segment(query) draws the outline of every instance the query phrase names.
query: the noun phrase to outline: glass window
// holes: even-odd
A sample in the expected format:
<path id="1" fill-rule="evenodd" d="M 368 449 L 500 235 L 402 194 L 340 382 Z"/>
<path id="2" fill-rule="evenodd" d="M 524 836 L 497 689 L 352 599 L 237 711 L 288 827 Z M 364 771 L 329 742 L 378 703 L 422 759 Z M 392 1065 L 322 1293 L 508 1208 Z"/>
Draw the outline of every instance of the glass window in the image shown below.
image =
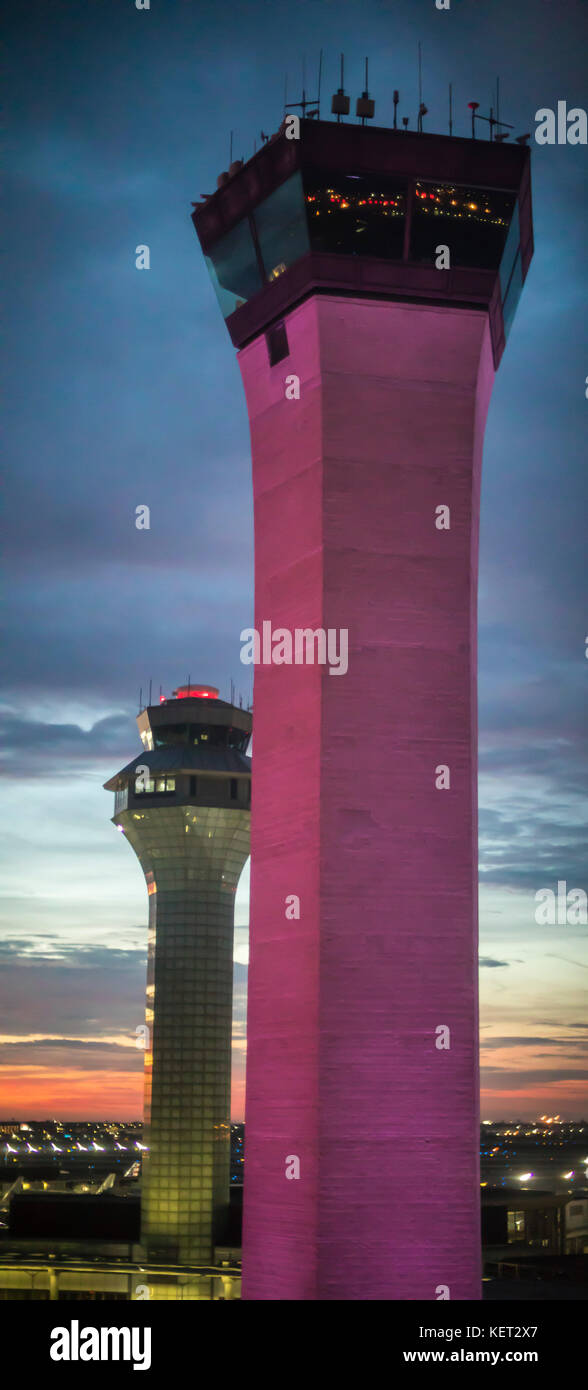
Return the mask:
<path id="1" fill-rule="evenodd" d="M 188 724 L 175 724 L 157 729 L 155 735 L 155 745 L 157 748 L 166 746 L 170 746 L 187 743 L 188 735 Z"/>
<path id="2" fill-rule="evenodd" d="M 274 366 L 286 358 L 289 354 L 289 346 L 285 322 L 281 321 L 266 331 L 265 335 L 268 354 L 269 365 Z"/>
<path id="3" fill-rule="evenodd" d="M 240 307 L 260 289 L 262 281 L 248 219 L 245 219 L 217 242 L 210 255 L 205 257 L 208 268 L 223 315 L 227 317 Z"/>
<path id="4" fill-rule="evenodd" d="M 274 280 L 294 262 L 310 250 L 305 214 L 301 174 L 298 172 L 258 205 L 254 215 L 256 229 L 267 279 Z"/>
<path id="5" fill-rule="evenodd" d="M 135 782 L 135 795 L 146 793 L 153 793 L 154 789 L 154 783 L 152 779 L 146 779 L 143 782 L 143 778 L 140 775 Z"/>
<path id="6" fill-rule="evenodd" d="M 305 179 L 306 208 L 312 250 L 373 256 L 389 259 L 402 259 L 406 205 L 406 181 L 386 175 L 337 175 L 324 173 L 311 175 Z"/>
<path id="7" fill-rule="evenodd" d="M 507 1211 L 507 1235 L 508 1243 L 519 1241 L 524 1239 L 525 1225 L 524 1211 Z"/>
<path id="8" fill-rule="evenodd" d="M 165 776 L 154 779 L 145 780 L 145 784 L 140 777 L 135 780 L 135 794 L 151 794 L 155 793 L 159 794 L 167 792 L 175 792 L 176 781 L 174 776 Z"/>
<path id="9" fill-rule="evenodd" d="M 412 214 L 410 261 L 435 265 L 436 246 L 441 244 L 449 247 L 452 266 L 467 266 L 492 269 L 499 267 L 515 202 L 514 194 L 503 191 L 432 182 L 417 181 Z"/>
<path id="10" fill-rule="evenodd" d="M 517 250 L 516 256 L 508 289 L 503 304 L 503 317 L 505 338 L 507 338 L 512 324 L 522 289 L 522 280 L 520 250 Z"/>
<path id="11" fill-rule="evenodd" d="M 518 207 L 518 202 L 514 209 L 500 264 L 500 281 L 502 302 L 506 298 L 520 242 L 520 229 Z"/>
<path id="12" fill-rule="evenodd" d="M 518 207 L 517 202 L 513 215 L 500 266 L 500 281 L 505 338 L 507 338 L 514 318 L 522 288 L 522 275 L 520 249 L 520 229 Z"/>

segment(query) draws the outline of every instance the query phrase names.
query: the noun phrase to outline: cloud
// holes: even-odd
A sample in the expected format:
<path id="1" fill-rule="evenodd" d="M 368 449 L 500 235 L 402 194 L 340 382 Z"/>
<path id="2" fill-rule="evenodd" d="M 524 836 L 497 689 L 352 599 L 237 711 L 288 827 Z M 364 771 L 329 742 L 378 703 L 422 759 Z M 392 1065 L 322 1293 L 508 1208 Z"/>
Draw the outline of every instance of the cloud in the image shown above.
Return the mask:
<path id="1" fill-rule="evenodd" d="M 123 760 L 135 733 L 131 716 L 118 713 L 99 719 L 88 731 L 77 724 L 57 724 L 23 718 L 14 712 L 0 712 L 0 747 L 5 753 L 4 775 L 18 777 L 52 777 L 71 778 L 106 759 Z"/>

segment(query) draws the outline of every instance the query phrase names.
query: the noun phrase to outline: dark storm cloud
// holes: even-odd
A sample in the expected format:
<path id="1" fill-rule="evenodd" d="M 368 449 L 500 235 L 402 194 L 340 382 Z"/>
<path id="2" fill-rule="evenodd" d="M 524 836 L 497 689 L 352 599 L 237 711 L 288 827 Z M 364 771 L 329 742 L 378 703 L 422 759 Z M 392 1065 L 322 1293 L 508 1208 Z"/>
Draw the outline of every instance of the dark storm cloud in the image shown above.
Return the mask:
<path id="1" fill-rule="evenodd" d="M 73 1038 L 63 1038 L 42 1037 L 33 1039 L 20 1040 L 16 1042 L 1 1042 L 0 1047 L 0 1052 L 8 1053 L 25 1053 L 49 1048 L 57 1050 L 64 1048 L 76 1047 L 83 1052 L 111 1051 L 125 1054 L 130 1050 L 124 1044 L 104 1041 L 90 1041 Z"/>
<path id="2" fill-rule="evenodd" d="M 91 946 L 67 946 L 59 939 L 53 948 L 66 958 L 60 959 L 47 950 L 27 955 L 28 943 L 14 940 L 2 942 L 3 1005 L 2 1010 L 2 1032 L 9 1036 L 25 1037 L 30 1034 L 55 1034 L 82 1037 L 116 1033 L 133 1034 L 137 1025 L 143 1022 L 146 961 L 145 951 L 127 951 Z"/>
<path id="3" fill-rule="evenodd" d="M 511 1089 L 516 1090 L 539 1083 L 548 1084 L 552 1082 L 563 1082 L 567 1081 L 578 1082 L 588 1080 L 588 1069 L 562 1067 L 561 1069 L 550 1068 L 530 1070 L 518 1070 L 510 1087 L 506 1080 L 512 1073 L 512 1062 L 508 1062 L 502 1069 L 498 1067 L 490 1068 L 484 1066 L 480 1068 L 485 1085 L 494 1084 L 500 1089 Z"/>
<path id="4" fill-rule="evenodd" d="M 138 963 L 144 963 L 146 959 L 145 949 L 139 946 L 135 949 L 128 950 L 69 941 L 50 933 L 35 933 L 34 937 L 6 938 L 0 939 L 0 958 L 10 959 L 18 958 L 34 967 L 38 964 L 58 964 L 60 968 L 71 970 L 83 967 L 84 969 L 114 967 L 119 971 L 128 967 L 134 970 Z M 39 949 L 37 944 L 39 940 L 47 942 L 46 946 Z M 138 933 L 146 933 L 146 928 L 139 927 L 135 929 Z"/>
<path id="5" fill-rule="evenodd" d="M 501 968 L 509 966 L 511 962 L 492 959 L 490 958 L 484 957 L 479 959 L 479 968 Z"/>
<path id="6" fill-rule="evenodd" d="M 516 1035 L 518 1036 L 494 1037 L 483 1039 L 482 1044 L 484 1051 L 511 1048 L 545 1046 L 552 1048 L 561 1047 L 572 1052 L 576 1047 L 582 1050 L 580 1055 L 585 1055 L 587 1042 L 585 1037 L 559 1037 Z"/>
<path id="7" fill-rule="evenodd" d="M 132 717 L 117 714 L 98 720 L 88 731 L 75 724 L 52 724 L 21 718 L 14 714 L 0 712 L 0 747 L 6 758 L 2 770 L 6 776 L 22 777 L 75 776 L 76 770 L 84 770 L 108 757 L 115 761 L 124 757 L 134 734 Z"/>
<path id="8" fill-rule="evenodd" d="M 89 1042 L 74 1038 L 47 1038 L 28 1040 L 15 1043 L 0 1043 L 0 1066 L 16 1067 L 36 1064 L 59 1071 L 60 1067 L 74 1067 L 78 1070 L 90 1072 L 108 1069 L 130 1072 L 142 1072 L 144 1061 L 142 1051 L 134 1047 L 108 1042 Z"/>

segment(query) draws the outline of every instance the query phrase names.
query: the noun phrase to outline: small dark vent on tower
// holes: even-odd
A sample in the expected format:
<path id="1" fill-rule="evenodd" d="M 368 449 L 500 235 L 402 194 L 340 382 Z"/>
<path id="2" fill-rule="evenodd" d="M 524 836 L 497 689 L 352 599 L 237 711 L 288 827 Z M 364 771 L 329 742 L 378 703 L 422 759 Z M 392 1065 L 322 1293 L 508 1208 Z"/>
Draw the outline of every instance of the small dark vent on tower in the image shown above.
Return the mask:
<path id="1" fill-rule="evenodd" d="M 269 361 L 269 366 L 274 366 L 289 355 L 289 347 L 286 327 L 284 322 L 280 321 L 268 329 L 265 334 Z"/>

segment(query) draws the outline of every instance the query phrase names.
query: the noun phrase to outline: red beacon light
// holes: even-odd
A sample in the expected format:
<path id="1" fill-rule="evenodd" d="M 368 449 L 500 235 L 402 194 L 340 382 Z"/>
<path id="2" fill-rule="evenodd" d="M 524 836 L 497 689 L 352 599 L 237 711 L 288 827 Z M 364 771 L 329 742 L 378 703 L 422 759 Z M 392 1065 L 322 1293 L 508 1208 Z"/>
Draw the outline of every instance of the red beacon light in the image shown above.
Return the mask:
<path id="1" fill-rule="evenodd" d="M 179 687 L 172 692 L 172 698 L 180 699 L 189 698 L 202 698 L 219 699 L 219 691 L 216 687 L 200 685 L 194 685 L 190 684 Z"/>

